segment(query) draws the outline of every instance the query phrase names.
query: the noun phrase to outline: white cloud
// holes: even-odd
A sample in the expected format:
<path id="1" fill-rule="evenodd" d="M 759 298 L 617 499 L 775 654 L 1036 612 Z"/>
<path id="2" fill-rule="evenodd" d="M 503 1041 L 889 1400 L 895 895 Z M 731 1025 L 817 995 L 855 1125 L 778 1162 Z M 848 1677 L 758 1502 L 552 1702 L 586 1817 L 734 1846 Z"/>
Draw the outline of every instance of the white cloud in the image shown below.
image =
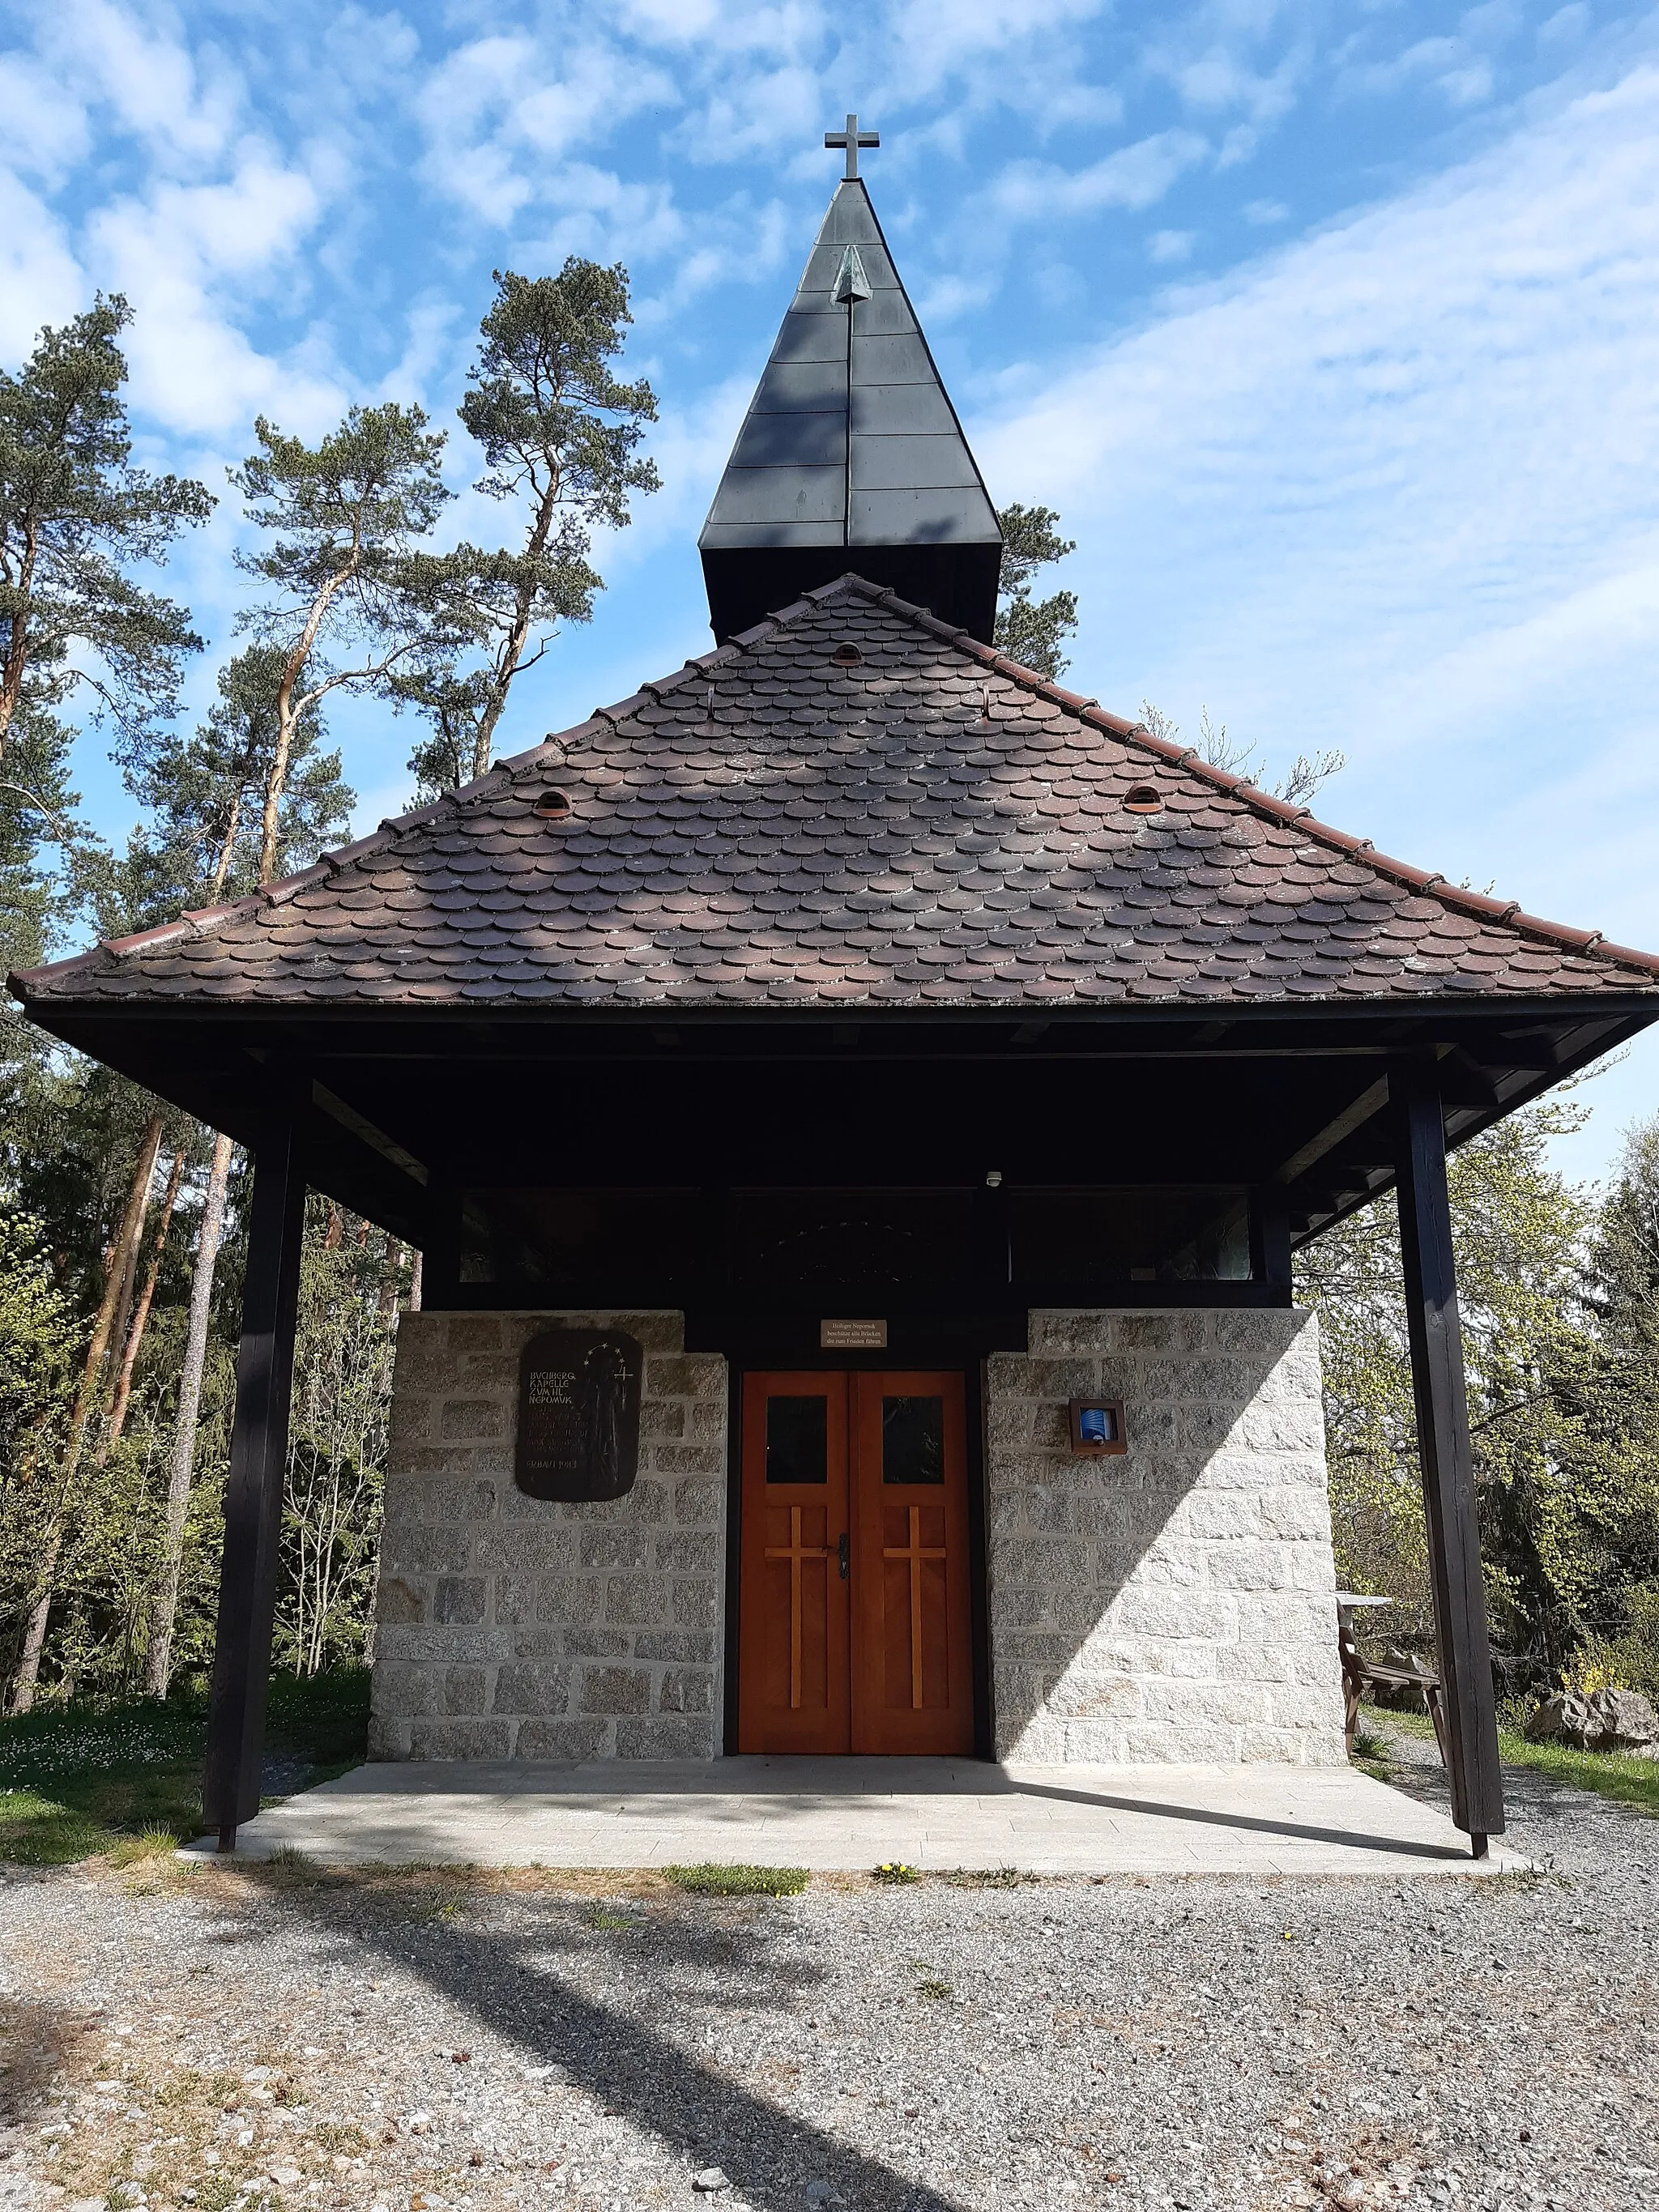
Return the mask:
<path id="1" fill-rule="evenodd" d="M 1201 111 L 1219 112 L 1241 108 L 1254 120 L 1263 123 L 1279 118 L 1295 103 L 1297 81 L 1305 65 L 1305 57 L 1297 54 L 1268 74 L 1252 68 L 1237 51 L 1213 44 L 1200 53 L 1182 60 L 1167 54 L 1152 61 L 1168 75 L 1187 106 Z"/>
<path id="2" fill-rule="evenodd" d="M 1659 667 L 1659 70 L 1648 68 L 1527 124 L 1490 153 L 1423 188 L 1290 247 L 1223 284 L 1186 288 L 1157 321 L 1082 361 L 974 441 L 995 495 L 1051 500 L 1083 540 L 1068 573 L 1084 603 L 1075 678 L 1115 704 L 1151 696 L 1187 722 L 1204 699 L 1246 739 L 1282 753 L 1334 742 L 1353 763 L 1325 803 L 1381 844 L 1632 942 L 1659 943 L 1659 876 L 1630 862 L 1633 819 L 1656 831 L 1651 754 Z"/>
<path id="3" fill-rule="evenodd" d="M 1026 160 L 1010 162 L 996 176 L 986 197 L 992 210 L 1006 221 L 1033 222 L 1093 213 L 1108 207 L 1141 210 L 1162 198 L 1182 172 L 1201 160 L 1208 150 L 1204 138 L 1188 131 L 1170 129 L 1118 149 L 1081 170 L 1069 172 L 1054 164 Z"/>
<path id="4" fill-rule="evenodd" d="M 496 35 L 476 40 L 456 51 L 427 76 L 415 104 L 428 142 L 424 169 L 430 180 L 491 225 L 501 226 L 532 201 L 561 199 L 568 179 L 562 159 L 575 148 L 589 149 L 609 137 L 618 124 L 646 105 L 678 106 L 672 76 L 596 39 L 555 49 L 527 36 Z"/>
<path id="5" fill-rule="evenodd" d="M 780 5 L 732 7 L 726 0 L 623 0 L 617 11 L 621 26 L 643 39 L 683 46 L 693 46 L 720 53 L 760 52 L 774 55 L 797 55 L 817 43 L 823 34 L 823 12 L 820 7 L 789 0 Z"/>
<path id="6" fill-rule="evenodd" d="M 1042 43 L 1044 33 L 1073 31 L 1109 10 L 1109 0 L 908 0 L 888 15 L 885 37 L 909 100 L 971 70 L 982 58 L 998 58 Z"/>
<path id="7" fill-rule="evenodd" d="M 223 431 L 246 422 L 261 408 L 282 414 L 289 428 L 314 430 L 339 409 L 341 395 L 335 381 L 298 367 L 285 368 L 254 347 L 237 320 L 246 295 L 263 290 L 307 235 L 319 212 L 319 197 L 307 177 L 254 150 L 232 179 L 220 185 L 161 185 L 148 200 L 120 198 L 95 214 L 87 228 L 87 258 L 99 282 L 128 294 L 136 313 L 127 344 L 135 404 L 186 435 Z"/>
<path id="8" fill-rule="evenodd" d="M 37 21 L 40 50 L 61 79 L 91 100 L 105 102 L 124 128 L 143 140 L 155 157 L 192 162 L 217 156 L 233 142 L 243 105 L 240 82 L 210 46 L 203 67 L 178 37 L 149 28 L 131 11 L 106 0 L 66 0 L 66 4 L 39 9 Z"/>
<path id="9" fill-rule="evenodd" d="M 688 240 L 688 224 L 677 205 L 672 185 L 659 181 L 629 181 L 613 171 L 572 162 L 559 172 L 557 195 L 553 195 L 552 220 L 533 229 L 528 220 L 518 227 L 514 258 L 528 265 L 556 266 L 568 254 L 577 253 L 604 260 L 624 252 L 631 267 L 655 260 L 680 248 Z"/>
<path id="10" fill-rule="evenodd" d="M 1148 241 L 1147 249 L 1150 258 L 1156 264 L 1172 264 L 1184 261 L 1190 258 L 1196 239 L 1196 233 L 1164 228 L 1153 234 Z"/>
<path id="11" fill-rule="evenodd" d="M 816 72 L 804 65 L 790 64 L 743 77 L 734 86 L 725 76 L 704 102 L 685 116 L 669 140 L 675 150 L 694 163 L 706 166 L 743 161 L 754 155 L 811 145 L 825 126 L 823 86 Z"/>
<path id="12" fill-rule="evenodd" d="M 1584 0 L 1571 0 L 1571 3 L 1557 9 L 1538 29 L 1537 40 L 1540 47 L 1561 48 L 1577 43 L 1590 28 L 1591 13 Z"/>
<path id="13" fill-rule="evenodd" d="M 407 330 L 402 355 L 380 379 L 376 398 L 381 401 L 422 398 L 432 410 L 434 387 L 442 380 L 446 398 L 441 406 L 445 426 L 456 436 L 447 410 L 465 376 L 465 360 L 471 357 L 471 332 L 459 330 L 459 313 L 456 301 L 434 294 L 414 301 L 406 316 Z"/>
<path id="14" fill-rule="evenodd" d="M 0 360 L 9 365 L 27 356 L 42 324 L 64 322 L 87 302 L 85 281 L 57 218 L 25 185 L 0 169 Z"/>
<path id="15" fill-rule="evenodd" d="M 13 169 L 55 186 L 61 179 L 70 164 L 83 157 L 91 142 L 86 106 L 33 57 L 17 52 L 0 56 L 0 113 L 5 117 L 5 155 Z"/>
<path id="16" fill-rule="evenodd" d="M 625 533 L 607 538 L 601 550 L 601 566 L 608 575 L 636 566 L 653 551 L 667 544 L 688 544 L 702 526 L 754 389 L 755 372 L 744 369 L 684 404 L 665 406 L 661 419 L 649 434 L 650 450 L 664 480 L 661 492 L 635 505 L 634 524 Z"/>
<path id="17" fill-rule="evenodd" d="M 1463 18 L 1455 34 L 1441 34 L 1418 40 L 1387 60 L 1354 61 L 1339 73 L 1339 88 L 1345 93 L 1370 96 L 1391 95 L 1418 84 L 1431 87 L 1455 106 L 1469 106 L 1490 99 L 1495 88 L 1494 49 L 1503 45 L 1512 25 L 1512 12 L 1474 10 Z"/>
<path id="18" fill-rule="evenodd" d="M 957 275 L 946 275 L 933 281 L 923 290 L 917 302 L 917 313 L 924 326 L 945 324 L 984 307 L 994 296 L 997 288 L 995 277 L 987 275 L 969 279 Z"/>

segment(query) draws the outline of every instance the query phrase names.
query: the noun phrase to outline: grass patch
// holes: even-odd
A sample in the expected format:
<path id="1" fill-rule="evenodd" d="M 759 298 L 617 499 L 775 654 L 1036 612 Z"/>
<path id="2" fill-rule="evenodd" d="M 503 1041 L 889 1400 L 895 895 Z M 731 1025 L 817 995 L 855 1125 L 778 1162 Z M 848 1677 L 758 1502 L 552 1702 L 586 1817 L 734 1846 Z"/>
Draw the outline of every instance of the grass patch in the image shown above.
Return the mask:
<path id="1" fill-rule="evenodd" d="M 1390 1744 L 1386 1737 L 1362 1722 L 1356 1728 L 1353 1743 L 1349 1755 L 1352 1765 L 1371 1778 L 1385 1784 L 1391 1784 L 1395 1778 Z"/>
<path id="2" fill-rule="evenodd" d="M 184 1690 L 167 1699 L 97 1706 L 43 1705 L 29 1714 L 0 1719 L 0 1859 L 30 1865 L 57 1865 L 140 1844 L 138 1858 L 155 1854 L 203 1831 L 201 1779 L 207 1717 L 205 1692 Z M 319 1767 L 339 1772 L 365 1755 L 368 1700 L 368 1672 L 355 1668 L 301 1680 L 286 1674 L 271 1678 L 267 1744 L 271 1754 L 305 1760 L 308 1781 Z"/>
<path id="3" fill-rule="evenodd" d="M 954 1996 L 952 1986 L 948 1983 L 933 1976 L 918 1980 L 917 1994 L 923 1998 L 933 2001 L 947 2001 Z"/>
<path id="4" fill-rule="evenodd" d="M 614 1911 L 599 1905 L 592 1910 L 587 1916 L 587 1925 L 599 1931 L 634 1933 L 639 1931 L 641 1924 L 637 1916 Z"/>
<path id="5" fill-rule="evenodd" d="M 1659 1817 L 1659 1760 L 1627 1755 L 1583 1752 L 1553 1744 L 1534 1744 L 1508 1730 L 1499 1730 L 1500 1755 L 1506 1764 L 1523 1767 Z"/>
<path id="6" fill-rule="evenodd" d="M 779 1897 L 799 1894 L 808 1887 L 808 1870 L 799 1868 L 708 1863 L 686 1866 L 667 1866 L 661 1869 L 665 1878 L 679 1888 L 694 1894 L 724 1897 L 763 1896 Z"/>
<path id="7" fill-rule="evenodd" d="M 156 1827 L 146 1830 L 137 1835 L 119 1837 L 106 1850 L 111 1864 L 119 1868 L 137 1867 L 151 1861 L 173 1859 L 184 1838 L 173 1828 Z"/>
<path id="8" fill-rule="evenodd" d="M 1503 1764 L 1541 1773 L 1559 1781 L 1659 1817 L 1659 1759 L 1581 1751 L 1558 1745 L 1529 1743 L 1517 1729 L 1499 1727 L 1499 1752 Z M 1432 1741 L 1434 1729 L 1426 1715 L 1390 1712 L 1377 1717 L 1403 1733 Z"/>
<path id="9" fill-rule="evenodd" d="M 899 1886 L 915 1883 L 921 1879 L 917 1869 L 903 1862 L 887 1862 L 880 1864 L 872 1869 L 873 1877 L 877 1881 L 893 1886 Z"/>
<path id="10" fill-rule="evenodd" d="M 1434 1740 L 1433 1725 L 1427 1714 L 1419 1711 L 1384 1709 L 1369 1706 L 1361 1706 L 1360 1732 L 1375 1735 L 1375 1730 L 1368 1724 L 1372 1722 L 1380 1722 L 1386 1729 L 1427 1741 Z"/>
<path id="11" fill-rule="evenodd" d="M 0 1789 L 0 1857 L 11 1863 L 31 1866 L 57 1866 L 78 1861 L 103 1847 L 111 1839 L 109 1832 L 95 1821 L 35 1790 L 14 1787 Z"/>

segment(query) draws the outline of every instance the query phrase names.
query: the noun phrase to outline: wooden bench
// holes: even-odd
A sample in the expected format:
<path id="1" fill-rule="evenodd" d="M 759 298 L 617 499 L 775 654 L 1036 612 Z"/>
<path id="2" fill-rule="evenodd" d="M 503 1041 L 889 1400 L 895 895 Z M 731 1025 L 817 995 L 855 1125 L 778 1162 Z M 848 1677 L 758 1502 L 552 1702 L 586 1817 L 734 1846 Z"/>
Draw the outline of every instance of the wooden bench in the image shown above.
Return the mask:
<path id="1" fill-rule="evenodd" d="M 1382 1691 L 1391 1695 L 1416 1692 L 1431 1721 L 1443 1765 L 1447 1765 L 1447 1742 L 1442 1687 L 1438 1675 L 1418 1664 L 1386 1663 L 1371 1661 L 1358 1649 L 1354 1634 L 1354 1613 L 1362 1606 L 1389 1604 L 1389 1600 L 1364 1598 L 1345 1592 L 1338 1594 L 1339 1650 L 1344 1684 L 1346 1740 L 1350 1754 L 1353 1751 L 1360 1704 L 1367 1693 Z"/>

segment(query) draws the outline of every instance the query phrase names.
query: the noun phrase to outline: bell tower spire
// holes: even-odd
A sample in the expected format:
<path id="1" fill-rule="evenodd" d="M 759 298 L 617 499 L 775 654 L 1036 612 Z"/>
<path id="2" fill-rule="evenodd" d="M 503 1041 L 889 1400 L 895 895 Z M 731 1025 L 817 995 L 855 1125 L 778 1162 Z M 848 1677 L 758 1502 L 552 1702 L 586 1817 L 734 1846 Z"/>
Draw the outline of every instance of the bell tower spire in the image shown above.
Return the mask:
<path id="1" fill-rule="evenodd" d="M 995 513 L 888 247 L 858 167 L 859 150 L 880 143 L 849 113 L 844 131 L 825 133 L 825 147 L 845 150 L 846 165 L 726 466 L 699 541 L 715 637 L 732 636 L 809 589 L 853 569 L 988 641 L 994 623 L 1002 542 Z"/>

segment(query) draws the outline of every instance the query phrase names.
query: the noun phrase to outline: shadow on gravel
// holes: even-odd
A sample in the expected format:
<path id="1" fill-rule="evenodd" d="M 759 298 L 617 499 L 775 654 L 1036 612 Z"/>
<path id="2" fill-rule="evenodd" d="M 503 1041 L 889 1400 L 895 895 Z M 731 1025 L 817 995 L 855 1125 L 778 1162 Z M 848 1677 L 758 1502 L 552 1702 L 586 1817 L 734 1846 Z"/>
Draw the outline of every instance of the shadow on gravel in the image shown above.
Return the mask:
<path id="1" fill-rule="evenodd" d="M 438 1926 L 371 1907 L 362 1887 L 321 1875 L 311 1881 L 255 1863 L 241 1871 L 264 1884 L 270 1908 L 337 1936 L 356 1948 L 379 1949 L 389 1964 L 419 1975 L 440 1995 L 515 2045 L 530 2063 L 550 2065 L 612 2112 L 648 2130 L 693 2168 L 720 2166 L 737 2194 L 761 2205 L 799 2208 L 804 2184 L 821 2180 L 860 2212 L 961 2212 L 958 2202 L 860 2153 L 823 2129 L 781 2110 L 757 2090 L 724 2078 L 653 2027 L 586 1997 L 558 1974 L 552 1955 L 588 1951 L 594 1939 L 591 1905 L 550 1904 L 545 1923 L 521 1936 L 448 1919 Z M 617 1961 L 633 1984 L 648 1973 L 659 1981 L 678 1964 L 747 1980 L 732 2001 L 782 2008 L 812 1978 L 767 1966 L 763 1944 L 690 1907 L 667 1917 L 640 1915 L 639 1952 Z M 672 1990 L 661 1990 L 665 2011 L 676 2002 Z"/>
<path id="2" fill-rule="evenodd" d="M 52 2077 L 91 2036 L 98 2024 L 96 2017 L 48 2002 L 0 2000 L 0 2125 L 18 2126 L 34 2116 Z"/>

